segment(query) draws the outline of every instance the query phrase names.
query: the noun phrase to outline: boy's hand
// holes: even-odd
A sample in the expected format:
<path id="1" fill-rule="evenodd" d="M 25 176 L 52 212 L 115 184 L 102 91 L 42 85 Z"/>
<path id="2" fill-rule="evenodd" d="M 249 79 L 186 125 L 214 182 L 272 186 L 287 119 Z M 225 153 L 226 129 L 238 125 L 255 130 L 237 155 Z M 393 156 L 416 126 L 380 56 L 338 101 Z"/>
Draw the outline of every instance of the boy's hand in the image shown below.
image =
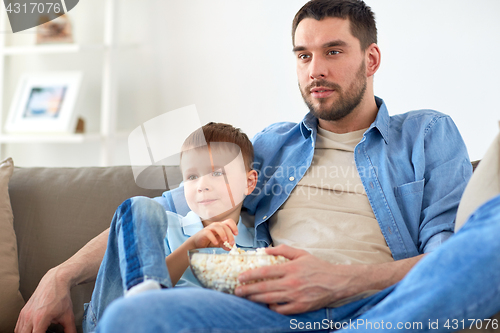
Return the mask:
<path id="1" fill-rule="evenodd" d="M 201 230 L 190 238 L 196 248 L 221 247 L 227 250 L 231 249 L 224 246 L 224 242 L 228 241 L 227 242 L 232 245 L 234 244 L 234 235 L 238 235 L 238 229 L 236 223 L 232 219 L 228 219 L 221 222 L 214 222 L 210 224 Z"/>

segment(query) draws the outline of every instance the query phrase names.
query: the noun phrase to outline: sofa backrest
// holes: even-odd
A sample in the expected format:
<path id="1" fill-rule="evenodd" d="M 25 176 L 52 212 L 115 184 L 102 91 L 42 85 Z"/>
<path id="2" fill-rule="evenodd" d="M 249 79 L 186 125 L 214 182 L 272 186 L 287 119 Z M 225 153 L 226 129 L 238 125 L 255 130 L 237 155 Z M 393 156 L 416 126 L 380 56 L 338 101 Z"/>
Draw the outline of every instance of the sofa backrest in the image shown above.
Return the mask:
<path id="1" fill-rule="evenodd" d="M 14 218 L 14 224 L 18 245 L 20 284 L 20 291 L 26 302 L 34 291 L 43 275 L 51 268 L 63 262 L 75 253 L 94 237 L 108 228 L 116 208 L 127 198 L 135 196 L 145 196 L 150 197 L 161 196 L 165 189 L 150 190 L 139 187 L 136 183 L 130 166 L 119 167 L 47 168 L 15 168 L 9 184 L 9 190 Z M 80 325 L 83 312 L 83 304 L 90 300 L 94 284 L 90 283 L 73 288 L 72 294 L 76 323 Z M 147 178 L 157 172 L 164 173 L 162 167 L 151 167 L 142 176 Z M 172 179 L 180 177 L 176 168 L 167 167 L 166 171 Z"/>

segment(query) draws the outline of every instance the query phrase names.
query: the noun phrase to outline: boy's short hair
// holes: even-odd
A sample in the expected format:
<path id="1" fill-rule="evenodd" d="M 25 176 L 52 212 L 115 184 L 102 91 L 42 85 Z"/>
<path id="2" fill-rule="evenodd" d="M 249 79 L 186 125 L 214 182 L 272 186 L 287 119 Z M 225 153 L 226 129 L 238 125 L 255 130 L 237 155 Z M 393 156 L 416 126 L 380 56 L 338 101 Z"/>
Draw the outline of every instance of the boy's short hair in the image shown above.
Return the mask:
<path id="1" fill-rule="evenodd" d="M 253 146 L 247 135 L 238 128 L 233 127 L 232 125 L 221 123 L 210 122 L 203 126 L 202 126 L 201 130 L 197 130 L 190 134 L 183 144 L 181 150 L 181 159 L 182 157 L 182 152 L 194 148 L 204 146 L 213 142 L 224 142 L 236 144 L 240 149 L 247 171 L 251 170 L 254 157 L 254 153 Z"/>

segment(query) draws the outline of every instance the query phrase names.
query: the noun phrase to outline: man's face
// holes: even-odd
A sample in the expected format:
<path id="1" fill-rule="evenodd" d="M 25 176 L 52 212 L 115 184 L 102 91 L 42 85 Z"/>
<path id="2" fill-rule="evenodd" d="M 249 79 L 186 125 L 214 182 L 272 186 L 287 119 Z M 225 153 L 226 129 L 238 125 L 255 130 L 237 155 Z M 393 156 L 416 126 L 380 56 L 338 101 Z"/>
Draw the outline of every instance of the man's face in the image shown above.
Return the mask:
<path id="1" fill-rule="evenodd" d="M 319 21 L 312 18 L 306 18 L 300 22 L 296 29 L 294 50 L 297 60 L 297 71 L 300 90 L 305 102 L 311 111 L 317 118 L 329 121 L 340 120 L 349 114 L 360 104 L 366 91 L 367 81 L 364 53 L 361 49 L 359 40 L 351 34 L 349 21 L 338 18 L 326 18 Z"/>
<path id="2" fill-rule="evenodd" d="M 211 143 L 209 147 L 192 149 L 182 153 L 181 168 L 183 176 L 185 197 L 188 205 L 192 211 L 196 213 L 203 221 L 220 220 L 227 218 L 232 212 L 239 208 L 246 194 L 247 186 L 247 174 L 241 152 L 235 154 L 234 149 L 226 149 L 220 146 L 228 143 L 219 143 L 219 147 L 215 143 Z"/>

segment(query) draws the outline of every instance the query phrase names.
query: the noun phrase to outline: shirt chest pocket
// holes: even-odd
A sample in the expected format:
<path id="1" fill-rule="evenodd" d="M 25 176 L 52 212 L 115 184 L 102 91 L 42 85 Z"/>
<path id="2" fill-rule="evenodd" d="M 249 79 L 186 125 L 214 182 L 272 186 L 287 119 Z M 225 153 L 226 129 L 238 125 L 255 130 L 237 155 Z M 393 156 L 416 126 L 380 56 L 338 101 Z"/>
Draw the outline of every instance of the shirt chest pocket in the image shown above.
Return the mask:
<path id="1" fill-rule="evenodd" d="M 401 185 L 394 188 L 395 196 L 397 203 L 403 218 L 407 225 L 412 222 L 417 223 L 414 225 L 419 225 L 421 212 L 424 189 L 425 180 L 423 179 L 421 180 L 412 182 Z"/>

